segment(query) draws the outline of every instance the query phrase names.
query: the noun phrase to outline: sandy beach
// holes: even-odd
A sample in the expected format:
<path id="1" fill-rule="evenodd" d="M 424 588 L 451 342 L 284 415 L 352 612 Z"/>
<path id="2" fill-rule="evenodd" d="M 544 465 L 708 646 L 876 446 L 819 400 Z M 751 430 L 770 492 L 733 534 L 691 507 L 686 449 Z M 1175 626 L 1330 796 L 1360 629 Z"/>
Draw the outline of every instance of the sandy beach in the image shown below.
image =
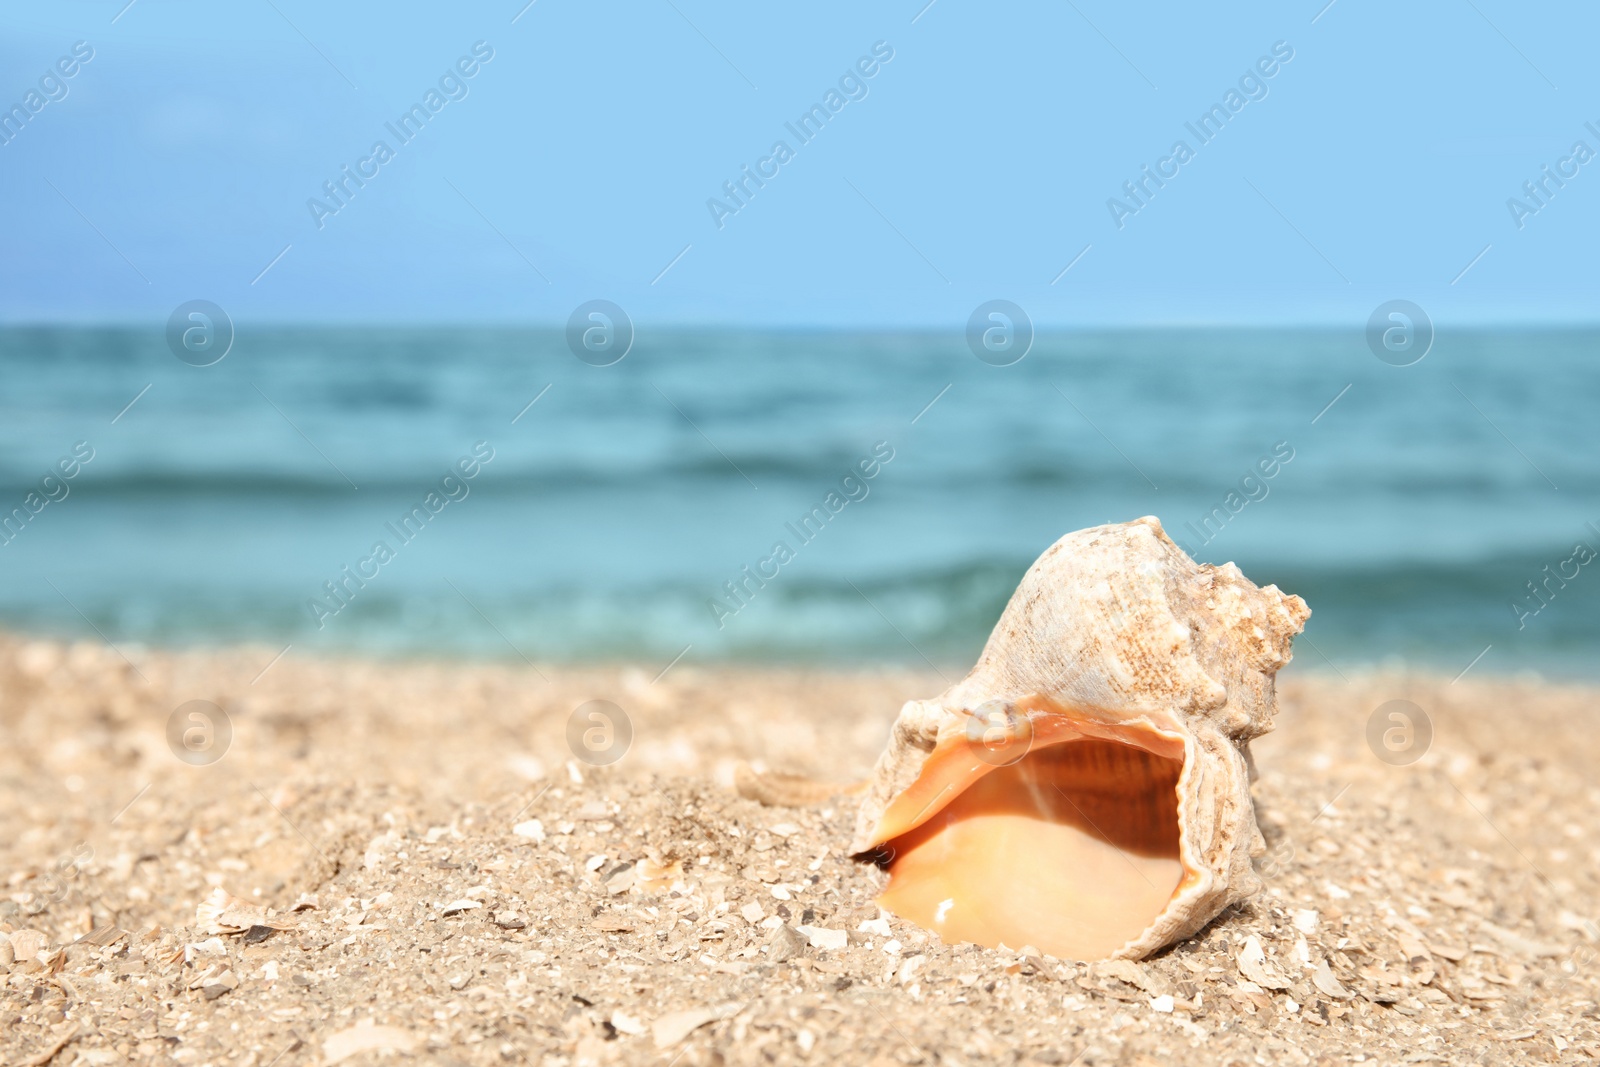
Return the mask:
<path id="1" fill-rule="evenodd" d="M 866 775 L 902 701 L 944 688 L 935 672 L 706 669 L 694 665 L 584 668 L 318 660 L 261 646 L 179 653 L 0 638 L 0 916 L 5 1064 L 185 1063 L 259 1067 L 346 1062 L 496 1063 L 1247 1064 L 1590 1062 L 1600 1051 L 1597 870 L 1596 691 L 1520 678 L 1316 674 L 1302 660 L 1280 675 L 1278 728 L 1254 746 L 1266 892 L 1153 960 L 1091 965 L 938 941 L 872 905 L 879 873 L 844 856 L 856 805 L 847 795 L 810 808 L 765 807 L 733 791 L 739 761 L 843 784 Z M 1368 715 L 1395 698 L 1415 702 L 1432 722 L 1427 753 L 1407 766 L 1381 761 L 1367 743 Z M 573 709 L 595 699 L 623 708 L 633 735 L 625 756 L 604 767 L 576 758 L 567 738 Z M 196 699 L 223 708 L 226 724 L 182 712 L 168 740 L 174 712 Z"/>

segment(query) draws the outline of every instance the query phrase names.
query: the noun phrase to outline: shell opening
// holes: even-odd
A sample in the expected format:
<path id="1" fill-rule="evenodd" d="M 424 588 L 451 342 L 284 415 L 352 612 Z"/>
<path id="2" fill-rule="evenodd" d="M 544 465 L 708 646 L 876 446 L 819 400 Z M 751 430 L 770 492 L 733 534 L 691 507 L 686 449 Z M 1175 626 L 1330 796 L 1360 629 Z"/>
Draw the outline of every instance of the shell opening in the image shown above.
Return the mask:
<path id="1" fill-rule="evenodd" d="M 945 942 L 970 941 L 992 947 L 1030 945 L 1049 955 L 1078 960 L 1103 959 L 1143 933 L 1165 908 L 1183 882 L 1177 790 L 1185 753 L 1182 738 L 1147 726 L 1090 722 L 1053 711 L 1030 711 L 1029 741 L 1013 754 L 975 748 L 964 734 L 941 739 L 916 781 L 883 815 L 873 858 L 889 871 L 889 883 L 878 902 L 896 915 L 936 932 Z"/>

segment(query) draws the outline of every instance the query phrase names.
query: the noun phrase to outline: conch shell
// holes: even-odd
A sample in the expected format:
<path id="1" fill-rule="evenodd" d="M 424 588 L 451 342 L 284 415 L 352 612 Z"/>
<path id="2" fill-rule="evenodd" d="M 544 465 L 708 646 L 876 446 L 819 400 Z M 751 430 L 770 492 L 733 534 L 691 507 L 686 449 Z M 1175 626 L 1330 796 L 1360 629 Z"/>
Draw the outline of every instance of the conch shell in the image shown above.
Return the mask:
<path id="1" fill-rule="evenodd" d="M 881 906 L 952 941 L 1025 946 L 1066 959 L 1140 958 L 1198 931 L 1225 908 L 1261 888 L 1250 859 L 1264 850 L 1249 791 L 1249 740 L 1270 730 L 1275 710 L 1274 674 L 1290 660 L 1290 643 L 1311 613 L 1302 598 L 1250 583 L 1235 565 L 1198 565 L 1167 537 L 1156 517 L 1069 533 L 1046 551 L 1023 577 L 971 673 L 934 699 L 908 702 L 901 711 L 861 806 L 852 852 L 888 870 Z"/>

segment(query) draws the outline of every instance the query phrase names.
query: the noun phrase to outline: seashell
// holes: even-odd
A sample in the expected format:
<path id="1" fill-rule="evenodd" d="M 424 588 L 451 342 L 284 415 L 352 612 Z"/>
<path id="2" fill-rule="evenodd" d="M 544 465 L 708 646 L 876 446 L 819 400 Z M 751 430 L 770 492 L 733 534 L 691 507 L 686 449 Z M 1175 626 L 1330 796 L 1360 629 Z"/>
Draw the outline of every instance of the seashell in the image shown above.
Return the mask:
<path id="1" fill-rule="evenodd" d="M 295 922 L 276 919 L 271 910 L 261 903 L 233 896 L 220 886 L 216 886 L 209 897 L 198 905 L 196 911 L 196 924 L 205 934 L 244 934 L 257 926 L 278 931 L 294 930 L 296 926 Z"/>
<path id="2" fill-rule="evenodd" d="M 9 936 L 15 962 L 26 962 L 36 960 L 39 954 L 45 952 L 50 946 L 50 937 L 39 930 L 28 928 L 12 932 Z"/>
<path id="3" fill-rule="evenodd" d="M 863 799 L 851 851 L 888 872 L 879 905 L 954 942 L 1034 947 L 1064 959 L 1140 958 L 1198 931 L 1222 910 L 1261 888 L 1250 859 L 1264 851 L 1249 791 L 1249 740 L 1270 730 L 1276 709 L 1274 679 L 1310 612 L 1303 599 L 1249 582 L 1234 564 L 1198 565 L 1167 537 L 1157 518 L 1068 533 L 1045 552 L 1023 577 L 971 672 L 939 697 L 905 704 Z"/>

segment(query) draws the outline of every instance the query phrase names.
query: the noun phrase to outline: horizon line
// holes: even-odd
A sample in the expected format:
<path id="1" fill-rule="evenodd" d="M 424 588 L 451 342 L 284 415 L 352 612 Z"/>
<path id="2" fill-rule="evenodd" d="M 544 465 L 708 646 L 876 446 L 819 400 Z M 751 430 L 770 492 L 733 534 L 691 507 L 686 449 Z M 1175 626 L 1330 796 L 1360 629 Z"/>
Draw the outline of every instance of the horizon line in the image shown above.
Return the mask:
<path id="1" fill-rule="evenodd" d="M 460 330 L 469 332 L 532 331 L 560 333 L 567 327 L 563 321 L 544 319 L 505 319 L 499 320 L 436 318 L 395 319 L 290 317 L 242 317 L 233 322 L 259 328 L 293 330 L 302 329 Z M 1138 323 L 1123 321 L 1064 323 L 1056 321 L 1034 321 L 1035 331 L 1059 334 L 1201 331 L 1234 332 L 1325 332 L 1362 331 L 1366 324 L 1352 319 L 1291 322 L 1176 319 Z M 635 329 L 642 324 L 652 329 L 690 333 L 797 333 L 902 336 L 910 334 L 960 334 L 965 325 L 954 321 L 938 324 L 863 325 L 843 323 L 701 321 L 647 318 L 634 320 Z M 1435 329 L 1485 333 L 1516 330 L 1547 332 L 1600 331 L 1600 316 L 1588 318 L 1433 320 Z M 51 318 L 7 320 L 0 316 L 0 330 L 147 330 L 155 320 L 119 316 L 104 318 Z"/>

